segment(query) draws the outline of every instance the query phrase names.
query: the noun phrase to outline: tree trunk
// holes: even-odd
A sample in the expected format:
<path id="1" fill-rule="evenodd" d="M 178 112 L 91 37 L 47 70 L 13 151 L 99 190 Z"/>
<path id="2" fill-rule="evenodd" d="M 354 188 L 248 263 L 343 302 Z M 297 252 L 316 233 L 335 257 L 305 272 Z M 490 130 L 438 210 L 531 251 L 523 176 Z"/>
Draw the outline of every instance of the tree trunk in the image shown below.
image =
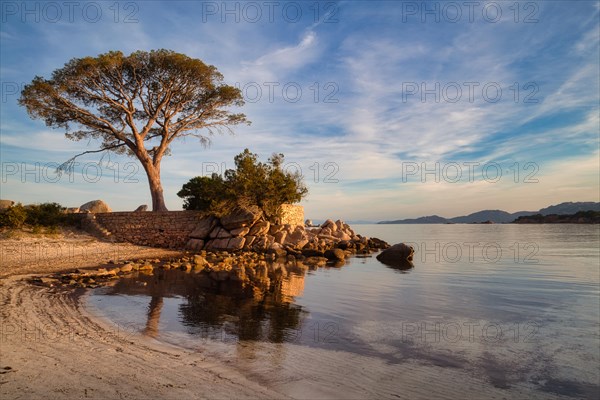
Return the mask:
<path id="1" fill-rule="evenodd" d="M 152 200 L 152 211 L 168 211 L 165 203 L 164 198 L 162 186 L 160 178 L 160 169 L 155 167 L 151 164 L 149 165 L 144 165 L 148 178 Z"/>

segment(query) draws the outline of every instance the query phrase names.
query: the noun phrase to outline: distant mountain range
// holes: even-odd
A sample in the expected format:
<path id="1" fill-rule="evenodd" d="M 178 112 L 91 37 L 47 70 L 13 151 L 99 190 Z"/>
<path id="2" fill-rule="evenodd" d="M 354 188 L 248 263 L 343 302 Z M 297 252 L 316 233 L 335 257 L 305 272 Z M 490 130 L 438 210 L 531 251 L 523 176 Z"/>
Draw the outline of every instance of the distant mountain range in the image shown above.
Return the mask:
<path id="1" fill-rule="evenodd" d="M 486 210 L 480 211 L 464 216 L 449 218 L 440 217 L 439 215 L 426 216 L 414 219 L 407 219 L 377 222 L 379 224 L 436 224 L 459 223 L 482 223 L 486 222 L 501 223 L 510 223 L 522 216 L 526 216 L 539 214 L 544 215 L 557 214 L 561 215 L 574 214 L 581 211 L 600 211 L 600 202 L 567 202 L 543 208 L 538 211 L 521 211 L 513 213 L 509 213 L 501 210 Z"/>

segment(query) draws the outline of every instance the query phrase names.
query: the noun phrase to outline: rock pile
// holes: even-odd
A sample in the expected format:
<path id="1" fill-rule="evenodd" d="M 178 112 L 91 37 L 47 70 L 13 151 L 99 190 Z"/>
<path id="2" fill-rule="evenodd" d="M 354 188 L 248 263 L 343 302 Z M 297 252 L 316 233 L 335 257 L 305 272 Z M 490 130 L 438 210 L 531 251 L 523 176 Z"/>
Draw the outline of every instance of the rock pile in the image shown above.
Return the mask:
<path id="1" fill-rule="evenodd" d="M 246 252 L 232 253 L 224 251 L 214 252 L 202 250 L 196 254 L 189 254 L 183 257 L 166 260 L 155 259 L 149 260 L 125 261 L 119 264 L 106 265 L 94 270 L 76 270 L 72 272 L 55 274 L 31 278 L 30 282 L 37 285 L 49 287 L 93 288 L 110 285 L 118 279 L 128 277 L 138 277 L 142 275 L 155 275 L 165 270 L 179 270 L 189 273 L 203 274 L 215 281 L 233 281 L 245 283 L 254 283 L 268 281 L 268 273 L 274 270 L 282 270 L 304 271 L 321 267 L 340 267 L 346 263 L 332 262 L 323 257 L 313 256 L 308 257 L 288 255 L 284 258 L 278 258 L 275 253 L 264 253 Z M 346 254 L 341 249 L 336 250 Z"/>
<path id="2" fill-rule="evenodd" d="M 282 225 L 272 224 L 262 218 L 260 213 L 252 210 L 241 209 L 228 216 L 220 219 L 213 217 L 204 217 L 191 233 L 186 248 L 193 251 L 207 250 L 248 251 L 273 253 L 280 257 L 290 254 L 295 256 L 300 255 L 318 257 L 325 257 L 331 260 L 343 260 L 347 254 L 360 253 L 369 253 L 373 251 L 389 247 L 387 243 L 377 239 L 370 239 L 355 233 L 349 225 L 340 220 L 335 221 L 327 220 L 321 226 L 314 228 L 306 228 L 301 225 Z"/>

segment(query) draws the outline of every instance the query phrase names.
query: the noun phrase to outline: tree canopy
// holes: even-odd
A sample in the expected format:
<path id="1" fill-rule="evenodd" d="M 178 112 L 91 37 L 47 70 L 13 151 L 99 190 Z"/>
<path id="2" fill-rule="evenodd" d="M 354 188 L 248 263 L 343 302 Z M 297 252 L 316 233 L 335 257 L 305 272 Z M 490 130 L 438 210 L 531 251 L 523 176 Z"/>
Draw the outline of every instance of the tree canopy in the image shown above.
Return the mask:
<path id="1" fill-rule="evenodd" d="M 47 126 L 66 129 L 66 137 L 72 140 L 95 139 L 101 141 L 98 150 L 86 151 L 70 159 L 63 167 L 68 169 L 76 157 L 83 154 L 110 151 L 137 157 L 144 168 L 148 177 L 154 211 L 166 210 L 160 178 L 160 164 L 164 155 L 168 154 L 171 143 L 177 138 L 191 136 L 198 138 L 203 145 L 209 144 L 209 136 L 216 132 L 231 131 L 231 126 L 242 123 L 249 123 L 244 114 L 230 113 L 227 107 L 244 105 L 241 90 L 223 83 L 223 77 L 214 66 L 178 53 L 164 49 L 147 52 L 138 51 L 126 56 L 121 51 L 113 51 L 94 57 L 74 58 L 63 67 L 54 71 L 50 79 L 37 76 L 22 91 L 19 104 L 25 107 L 32 118 L 43 119 Z"/>
<path id="2" fill-rule="evenodd" d="M 237 207 L 258 206 L 269 220 L 274 221 L 279 217 L 281 204 L 298 202 L 307 195 L 308 191 L 299 172 L 290 172 L 283 169 L 284 154 L 273 154 L 266 163 L 260 162 L 257 155 L 246 149 L 234 158 L 236 168 L 226 170 L 223 176 L 213 173 L 211 177 L 201 176 L 195 177 L 185 184 L 177 194 L 184 199 L 184 209 L 191 210 L 203 210 L 218 216 L 223 216 Z"/>

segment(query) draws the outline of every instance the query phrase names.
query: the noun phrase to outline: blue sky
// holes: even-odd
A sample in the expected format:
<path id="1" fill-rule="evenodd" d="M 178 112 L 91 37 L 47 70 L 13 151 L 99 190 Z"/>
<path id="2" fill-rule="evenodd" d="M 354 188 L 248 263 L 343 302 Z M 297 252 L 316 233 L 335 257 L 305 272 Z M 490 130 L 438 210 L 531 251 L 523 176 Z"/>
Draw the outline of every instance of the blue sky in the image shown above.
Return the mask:
<path id="1" fill-rule="evenodd" d="M 235 135 L 215 136 L 207 149 L 194 140 L 179 141 L 161 166 L 167 207 L 174 210 L 182 208 L 176 193 L 189 178 L 233 165 L 233 157 L 247 147 L 265 159 L 274 152 L 284 153 L 290 169 L 301 169 L 311 193 L 303 203 L 306 216 L 314 219 L 381 220 L 436 214 L 451 217 L 484 209 L 531 210 L 566 201 L 599 201 L 599 90 L 599 1 L 479 2 L 324 1 L 268 2 L 112 1 L 108 2 L 1 2 L 1 136 L 2 186 L 0 197 L 27 203 L 53 201 L 72 207 L 100 197 L 118 211 L 151 203 L 145 175 L 136 160 L 113 155 L 104 157 L 99 168 L 100 156 L 83 157 L 72 176 L 56 176 L 54 166 L 80 151 L 95 149 L 94 141 L 70 142 L 62 132 L 30 119 L 17 102 L 19 89 L 36 75 L 46 76 L 74 57 L 94 56 L 111 50 L 132 51 L 166 48 L 198 58 L 219 68 L 228 84 L 240 86 L 248 102 L 242 109 L 253 125 L 235 128 Z"/>

